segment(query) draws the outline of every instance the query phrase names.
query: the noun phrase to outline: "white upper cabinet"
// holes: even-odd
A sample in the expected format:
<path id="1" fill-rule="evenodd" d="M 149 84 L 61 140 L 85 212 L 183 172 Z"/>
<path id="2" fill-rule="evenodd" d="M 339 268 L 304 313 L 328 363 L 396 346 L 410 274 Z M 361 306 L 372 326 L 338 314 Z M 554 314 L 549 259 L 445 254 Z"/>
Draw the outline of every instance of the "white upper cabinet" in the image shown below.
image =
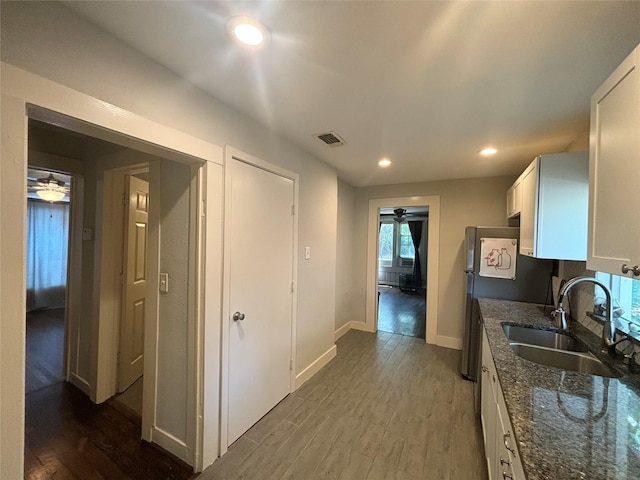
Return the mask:
<path id="1" fill-rule="evenodd" d="M 640 276 L 640 195 L 638 191 L 640 182 L 640 45 L 631 53 L 594 94 L 591 99 L 590 159 L 590 192 L 588 248 L 587 268 L 619 275 Z"/>
<path id="2" fill-rule="evenodd" d="M 587 248 L 588 199 L 589 186 L 588 159 L 586 151 L 543 155 L 536 157 L 511 188 L 516 190 L 516 186 L 521 191 L 520 212 L 520 254 L 538 258 L 570 260 L 585 260 Z"/>
<path id="3" fill-rule="evenodd" d="M 507 218 L 513 218 L 521 213 L 522 203 L 522 184 L 519 178 L 507 192 Z"/>

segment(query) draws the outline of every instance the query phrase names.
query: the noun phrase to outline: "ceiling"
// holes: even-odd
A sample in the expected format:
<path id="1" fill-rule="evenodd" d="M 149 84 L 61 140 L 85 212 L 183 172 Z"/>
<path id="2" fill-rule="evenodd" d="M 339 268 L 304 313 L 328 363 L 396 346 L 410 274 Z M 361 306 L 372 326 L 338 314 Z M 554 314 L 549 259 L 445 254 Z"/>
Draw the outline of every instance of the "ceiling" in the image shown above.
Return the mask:
<path id="1" fill-rule="evenodd" d="M 590 95 L 640 41 L 640 1 L 614 2 L 515 2 L 345 1 L 193 2 L 189 1 L 119 2 L 64 2 L 67 6 L 233 108 L 269 126 L 284 137 L 337 169 L 339 177 L 355 186 L 387 184 L 501 175 L 517 175 L 537 154 L 561 151 L 588 132 Z M 263 49 L 248 51 L 232 42 L 225 31 L 228 18 L 248 14 L 268 27 L 272 39 Z M 313 135 L 333 130 L 345 140 L 345 146 L 329 148 Z M 499 153 L 490 159 L 477 156 L 476 151 L 489 144 L 499 147 Z M 388 156 L 394 164 L 381 170 L 376 161 Z"/>

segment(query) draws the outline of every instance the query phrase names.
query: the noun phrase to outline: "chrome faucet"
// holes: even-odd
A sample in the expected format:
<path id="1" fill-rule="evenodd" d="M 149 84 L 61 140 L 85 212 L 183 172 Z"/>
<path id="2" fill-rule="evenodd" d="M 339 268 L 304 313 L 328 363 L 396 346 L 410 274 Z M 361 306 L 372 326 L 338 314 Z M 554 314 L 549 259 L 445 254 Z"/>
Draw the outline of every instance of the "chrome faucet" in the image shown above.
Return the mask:
<path id="1" fill-rule="evenodd" d="M 558 328 L 567 329 L 567 322 L 564 309 L 562 303 L 565 296 L 574 285 L 585 282 L 591 282 L 598 286 L 604 291 L 606 299 L 605 312 L 605 323 L 603 329 L 602 340 L 603 346 L 613 350 L 613 347 L 628 337 L 624 336 L 615 342 L 615 335 L 616 331 L 613 317 L 612 298 L 610 290 L 602 283 L 593 277 L 583 276 L 579 276 L 571 279 L 566 282 L 559 291 L 558 300 L 558 306 L 553 315 L 558 319 Z"/>

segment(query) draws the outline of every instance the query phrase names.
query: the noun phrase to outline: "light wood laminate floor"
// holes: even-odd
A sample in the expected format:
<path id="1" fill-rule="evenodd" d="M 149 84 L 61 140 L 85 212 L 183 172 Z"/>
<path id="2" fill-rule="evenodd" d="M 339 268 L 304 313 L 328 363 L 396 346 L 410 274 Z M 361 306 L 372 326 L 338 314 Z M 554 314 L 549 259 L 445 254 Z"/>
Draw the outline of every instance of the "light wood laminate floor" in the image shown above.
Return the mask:
<path id="1" fill-rule="evenodd" d="M 473 413 L 472 384 L 462 379 L 457 371 L 459 352 L 429 345 L 420 339 L 383 332 L 373 334 L 352 330 L 339 340 L 337 357 L 297 391 L 287 397 L 250 430 L 233 444 L 227 453 L 199 476 L 199 480 L 246 479 L 371 479 L 430 479 L 483 480 L 487 478 L 480 427 Z"/>

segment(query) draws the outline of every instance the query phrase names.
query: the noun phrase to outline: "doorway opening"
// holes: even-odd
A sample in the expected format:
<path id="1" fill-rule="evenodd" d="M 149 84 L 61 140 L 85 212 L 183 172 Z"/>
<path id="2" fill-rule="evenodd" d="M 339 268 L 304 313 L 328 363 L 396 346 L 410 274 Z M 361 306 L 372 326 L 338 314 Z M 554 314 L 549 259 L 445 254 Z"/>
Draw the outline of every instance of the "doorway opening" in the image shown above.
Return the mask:
<path id="1" fill-rule="evenodd" d="M 115 394 L 114 401 L 128 413 L 141 420 L 143 414 L 145 318 L 149 294 L 147 253 L 149 245 L 149 205 L 154 201 L 149 194 L 149 163 L 141 163 L 104 171 L 104 188 L 106 197 L 114 200 L 105 202 L 103 224 L 103 257 L 110 259 L 109 265 L 103 265 L 103 277 L 108 285 L 100 291 L 100 306 L 105 307 L 107 303 L 111 308 L 106 308 L 105 313 L 114 320 L 113 344 L 115 349 L 115 387 L 106 391 L 104 395 Z"/>
<path id="2" fill-rule="evenodd" d="M 174 300 L 167 298 L 157 302 L 157 289 L 142 284 L 142 298 L 137 291 L 131 298 L 127 297 L 129 275 L 137 285 L 139 279 L 158 278 L 158 262 L 164 259 L 157 246 L 149 256 L 156 264 L 147 265 L 147 249 L 159 244 L 160 208 L 155 207 L 153 220 L 132 216 L 132 228 L 127 230 L 127 208 L 132 204 L 134 213 L 149 212 L 149 177 L 153 176 L 157 193 L 161 192 L 179 218 L 181 241 L 171 254 L 180 265 L 171 270 L 174 290 L 179 293 L 185 312 L 173 312 L 176 318 L 185 318 L 189 329 L 195 328 L 194 308 L 195 297 L 185 293 L 196 271 L 191 257 L 196 240 L 193 209 L 195 201 L 198 167 L 158 157 L 138 150 L 30 118 L 28 131 L 29 163 L 54 174 L 57 180 L 66 172 L 74 196 L 68 216 L 66 243 L 68 257 L 64 262 L 63 304 L 56 317 L 56 343 L 48 345 L 56 362 L 45 361 L 50 369 L 63 370 L 55 382 L 26 392 L 25 472 L 38 476 L 62 475 L 82 464 L 83 471 L 75 476 L 157 478 L 175 474 L 177 478 L 189 478 L 193 469 L 142 440 L 152 441 L 188 462 L 169 441 L 162 445 L 154 426 L 145 429 L 145 421 L 150 424 L 157 404 L 172 402 L 166 391 L 157 393 L 157 376 L 152 375 L 148 386 L 143 384 L 145 334 L 151 324 L 155 338 L 159 327 L 148 319 L 163 319 L 153 304 L 171 305 Z M 156 361 L 171 361 L 173 352 L 161 351 L 149 356 Z M 126 360 L 138 370 L 123 381 L 121 374 Z M 43 377 L 27 359 L 26 379 Z M 34 193 L 44 175 L 29 172 Z M 131 303 L 131 328 L 126 327 L 124 313 Z M 191 410 L 185 400 L 183 415 L 190 416 Z M 189 385 L 183 375 L 184 391 L 189 396 Z M 158 365 L 147 365 L 147 370 L 156 371 Z M 156 233 L 149 235 L 147 226 L 152 226 Z M 139 186 L 146 183 L 143 196 Z M 177 239 L 168 233 L 163 238 Z M 33 350 L 38 350 L 37 335 Z M 30 333 L 27 326 L 28 350 Z"/>
<path id="3" fill-rule="evenodd" d="M 427 343 L 437 344 L 438 304 L 438 275 L 440 200 L 438 196 L 393 197 L 369 200 L 368 229 L 366 302 L 366 330 L 374 332 L 378 330 L 382 318 L 382 328 L 387 328 L 386 319 L 380 316 L 385 313 L 386 302 L 381 304 L 383 293 L 387 293 L 386 288 L 379 285 L 396 283 L 399 291 L 401 284 L 406 293 L 416 293 L 416 299 L 420 296 L 425 299 L 424 314 L 419 314 L 416 323 L 421 324 L 414 332 L 424 326 L 424 337 Z M 416 263 L 414 237 L 420 254 L 420 247 L 424 242 L 424 261 L 421 257 Z M 380 236 L 385 232 L 391 232 L 391 245 L 381 245 L 386 239 Z M 410 212 L 419 214 L 409 228 Z M 407 226 L 401 226 L 405 221 Z"/>
<path id="4" fill-rule="evenodd" d="M 425 339 L 426 335 L 426 290 L 427 250 L 429 227 L 429 213 L 428 206 L 397 206 L 380 208 L 379 219 L 378 250 L 378 309 L 377 324 L 379 330 Z"/>
<path id="5" fill-rule="evenodd" d="M 69 232 L 70 228 L 71 176 L 62 172 L 38 168 L 30 165 L 27 171 L 27 251 L 26 266 L 27 272 L 26 313 L 26 357 L 25 394 L 65 381 L 66 377 L 66 358 L 65 354 L 67 282 Z"/>

